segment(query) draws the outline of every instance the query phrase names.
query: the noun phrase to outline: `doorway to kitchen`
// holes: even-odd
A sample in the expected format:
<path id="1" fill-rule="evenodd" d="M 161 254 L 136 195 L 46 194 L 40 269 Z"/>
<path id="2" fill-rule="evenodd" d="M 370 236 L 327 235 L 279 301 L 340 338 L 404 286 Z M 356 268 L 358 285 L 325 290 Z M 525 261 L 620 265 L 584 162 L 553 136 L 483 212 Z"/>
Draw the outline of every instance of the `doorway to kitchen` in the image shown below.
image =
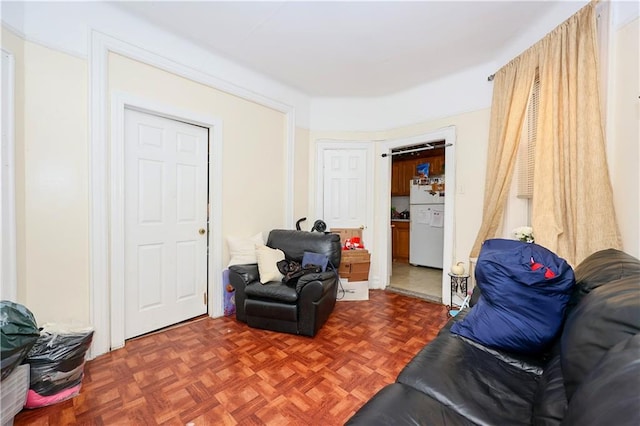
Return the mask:
<path id="1" fill-rule="evenodd" d="M 442 283 L 444 232 L 445 186 L 445 139 L 404 146 L 392 149 L 391 178 L 391 269 L 388 290 L 442 303 Z"/>

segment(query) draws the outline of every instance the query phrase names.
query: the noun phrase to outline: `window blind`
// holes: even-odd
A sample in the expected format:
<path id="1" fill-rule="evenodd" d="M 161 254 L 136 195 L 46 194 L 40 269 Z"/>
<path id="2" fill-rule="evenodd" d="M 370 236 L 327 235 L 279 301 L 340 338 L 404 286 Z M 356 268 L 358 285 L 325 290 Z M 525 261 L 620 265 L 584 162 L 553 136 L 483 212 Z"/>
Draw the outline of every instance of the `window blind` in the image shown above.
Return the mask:
<path id="1" fill-rule="evenodd" d="M 531 90 L 527 108 L 527 117 L 525 121 L 525 131 L 519 147 L 517 168 L 518 172 L 517 181 L 517 198 L 531 199 L 533 196 L 533 184 L 535 149 L 536 144 L 539 102 L 540 90 L 540 82 L 538 74 L 536 74 Z"/>

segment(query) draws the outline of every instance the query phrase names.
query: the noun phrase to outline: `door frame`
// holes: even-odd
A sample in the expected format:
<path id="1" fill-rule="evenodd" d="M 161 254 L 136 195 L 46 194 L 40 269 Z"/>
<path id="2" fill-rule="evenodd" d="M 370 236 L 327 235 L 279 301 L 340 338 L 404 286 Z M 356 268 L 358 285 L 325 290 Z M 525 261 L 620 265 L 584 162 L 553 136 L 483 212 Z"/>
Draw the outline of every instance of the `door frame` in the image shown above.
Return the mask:
<path id="1" fill-rule="evenodd" d="M 0 231 L 1 235 L 0 256 L 1 260 L 0 293 L 1 299 L 17 302 L 18 297 L 17 290 L 17 239 L 16 208 L 15 189 L 16 185 L 15 174 L 15 132 L 14 128 L 15 106 L 15 58 L 11 52 L 2 48 L 2 68 L 6 65 L 7 69 L 2 74 L 3 85 L 7 84 L 6 90 L 2 90 L 2 101 L 0 107 L 4 118 L 1 125 L 4 135 L 0 152 L 0 164 L 2 168 L 2 175 L 0 193 L 2 208 L 0 212 Z"/>
<path id="2" fill-rule="evenodd" d="M 89 256 L 89 321 L 95 329 L 93 341 L 88 353 L 89 360 L 110 350 L 110 290 L 109 239 L 110 232 L 109 215 L 109 171 L 106 165 L 109 154 L 109 112 L 108 65 L 110 53 L 115 53 L 146 65 L 152 66 L 192 81 L 233 95 L 283 113 L 286 127 L 286 161 L 289 166 L 285 186 L 285 201 L 284 222 L 289 226 L 293 226 L 293 174 L 295 126 L 295 108 L 288 104 L 239 86 L 199 69 L 187 66 L 174 58 L 160 55 L 149 50 L 90 28 L 88 77 L 89 83 L 88 113 L 90 122 L 89 131 L 89 242 L 88 246 Z M 214 226 L 220 223 L 222 212 L 221 202 L 222 192 L 222 158 L 213 156 L 211 167 L 216 179 L 214 191 L 213 207 L 210 213 L 210 220 L 216 220 Z M 223 303 L 214 298 L 213 293 L 209 293 L 210 317 L 220 317 L 224 315 Z M 221 238 L 219 228 L 219 245 L 210 246 L 209 255 L 222 264 Z M 216 135 L 215 143 L 212 148 L 215 156 L 222 148 L 222 135 Z"/>
<path id="3" fill-rule="evenodd" d="M 376 228 L 377 240 L 381 242 L 376 248 L 380 251 L 380 261 L 377 265 L 380 278 L 380 288 L 388 287 L 391 268 L 391 259 L 392 253 L 390 248 L 391 242 L 390 216 L 391 198 L 391 153 L 392 149 L 445 140 L 445 161 L 446 181 L 445 202 L 444 225 L 443 262 L 442 291 L 442 303 L 446 305 L 450 304 L 450 278 L 447 273 L 454 257 L 455 245 L 455 198 L 456 186 L 455 179 L 456 175 L 455 162 L 456 127 L 449 126 L 438 130 L 415 136 L 382 141 L 378 154 L 386 156 L 387 161 L 381 162 L 379 180 L 382 193 L 387 195 L 378 198 L 379 202 L 376 208 L 377 216 L 381 225 Z"/>
<path id="4" fill-rule="evenodd" d="M 110 277 L 110 350 L 123 347 L 125 343 L 125 260 L 124 256 L 125 238 L 124 226 L 125 216 L 124 206 L 125 140 L 124 122 L 125 118 L 125 109 L 131 109 L 165 118 L 184 122 L 209 129 L 208 149 L 209 153 L 208 172 L 209 220 L 207 273 L 207 311 L 209 316 L 220 316 L 223 311 L 222 254 L 222 227 L 221 223 L 222 177 L 222 121 L 217 118 L 203 115 L 139 97 L 131 94 L 120 92 L 112 92 L 111 115 L 110 153 L 107 167 L 109 174 L 109 211 L 110 227 L 109 231 Z"/>
<path id="5" fill-rule="evenodd" d="M 375 170 L 374 166 L 375 150 L 373 141 L 355 141 L 324 139 L 319 139 L 316 143 L 316 156 L 317 160 L 316 173 L 316 191 L 315 214 L 316 218 L 322 218 L 324 206 L 324 150 L 343 150 L 364 149 L 366 153 L 367 182 L 366 189 L 366 222 L 367 228 L 363 230 L 363 241 L 366 246 L 375 247 L 374 216 L 374 192 Z M 377 277 L 370 277 L 370 285 Z"/>

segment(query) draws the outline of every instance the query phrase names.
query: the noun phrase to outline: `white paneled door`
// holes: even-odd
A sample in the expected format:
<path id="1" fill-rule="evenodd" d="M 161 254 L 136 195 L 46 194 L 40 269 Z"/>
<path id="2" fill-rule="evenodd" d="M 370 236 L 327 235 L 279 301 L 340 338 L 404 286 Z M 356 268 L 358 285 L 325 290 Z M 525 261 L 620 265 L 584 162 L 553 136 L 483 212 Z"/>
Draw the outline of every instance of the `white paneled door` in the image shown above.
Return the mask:
<path id="1" fill-rule="evenodd" d="M 125 337 L 130 338 L 206 313 L 207 263 L 207 211 L 208 129 L 149 114 L 127 109 L 125 115 Z"/>
<path id="2" fill-rule="evenodd" d="M 367 221 L 367 149 L 324 149 L 323 154 L 323 218 L 330 228 L 361 228 L 366 229 Z M 368 232 L 364 231 L 363 240 L 367 241 L 365 236 Z"/>

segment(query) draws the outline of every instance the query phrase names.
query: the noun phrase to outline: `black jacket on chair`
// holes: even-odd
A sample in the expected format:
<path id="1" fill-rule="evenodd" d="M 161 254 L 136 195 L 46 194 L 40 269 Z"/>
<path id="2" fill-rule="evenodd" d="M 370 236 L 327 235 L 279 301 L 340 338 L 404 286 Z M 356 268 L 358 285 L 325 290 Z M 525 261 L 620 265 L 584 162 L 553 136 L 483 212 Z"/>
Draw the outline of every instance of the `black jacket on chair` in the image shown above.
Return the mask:
<path id="1" fill-rule="evenodd" d="M 341 245 L 339 235 L 290 230 L 271 230 L 266 245 L 283 251 L 287 260 L 301 262 L 305 251 L 328 255 L 330 263 L 326 272 L 308 274 L 301 277 L 296 286 L 289 286 L 280 281 L 261 284 L 257 264 L 229 266 L 230 283 L 235 288 L 236 318 L 252 327 L 313 337 L 326 321 L 334 308 L 337 296 L 338 284 L 337 272 L 332 267 L 339 268 L 341 256 Z"/>

